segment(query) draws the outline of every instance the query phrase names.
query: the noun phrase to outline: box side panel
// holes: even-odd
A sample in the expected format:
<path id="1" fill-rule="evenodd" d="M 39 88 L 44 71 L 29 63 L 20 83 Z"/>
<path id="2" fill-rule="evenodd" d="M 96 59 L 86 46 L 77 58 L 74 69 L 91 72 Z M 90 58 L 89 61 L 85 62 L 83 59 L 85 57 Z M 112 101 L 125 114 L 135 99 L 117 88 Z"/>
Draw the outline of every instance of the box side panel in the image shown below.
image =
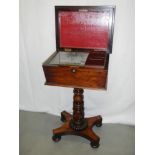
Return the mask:
<path id="1" fill-rule="evenodd" d="M 61 66 L 57 67 L 51 66 L 43 66 L 44 71 L 46 80 L 46 84 L 49 85 L 59 86 L 72 87 L 86 88 L 97 89 L 105 89 L 106 87 L 107 74 L 107 70 L 102 69 L 104 68 L 95 69 L 83 67 L 83 68 L 76 67 L 72 67 L 66 66 L 65 67 Z"/>

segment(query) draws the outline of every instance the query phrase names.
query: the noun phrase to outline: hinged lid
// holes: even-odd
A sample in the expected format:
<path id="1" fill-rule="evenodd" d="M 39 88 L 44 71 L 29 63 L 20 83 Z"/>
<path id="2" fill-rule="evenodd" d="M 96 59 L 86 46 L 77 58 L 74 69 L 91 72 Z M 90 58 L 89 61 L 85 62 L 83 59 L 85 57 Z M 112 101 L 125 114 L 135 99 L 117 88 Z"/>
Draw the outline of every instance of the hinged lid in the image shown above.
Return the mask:
<path id="1" fill-rule="evenodd" d="M 78 49 L 82 50 L 86 50 L 90 49 L 97 50 L 106 51 L 107 53 L 111 53 L 112 51 L 113 29 L 114 25 L 114 21 L 115 7 L 113 6 L 57 6 L 55 7 L 56 27 L 56 40 L 57 50 L 71 49 L 71 51 L 74 51 Z"/>

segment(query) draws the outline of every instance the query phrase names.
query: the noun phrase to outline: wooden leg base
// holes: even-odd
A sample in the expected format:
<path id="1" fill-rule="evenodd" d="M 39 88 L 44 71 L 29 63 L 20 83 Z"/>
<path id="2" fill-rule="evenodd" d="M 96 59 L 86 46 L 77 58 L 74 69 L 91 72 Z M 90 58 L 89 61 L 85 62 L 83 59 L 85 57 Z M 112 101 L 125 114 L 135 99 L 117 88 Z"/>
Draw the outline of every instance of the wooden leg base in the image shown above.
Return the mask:
<path id="1" fill-rule="evenodd" d="M 58 128 L 53 130 L 53 137 L 52 137 L 55 142 L 56 142 L 60 141 L 61 137 L 61 136 L 66 135 L 74 135 L 81 136 L 89 140 L 90 142 L 91 147 L 96 148 L 100 147 L 99 146 L 99 143 L 100 139 L 94 132 L 92 129 L 95 124 L 98 127 L 102 126 L 102 117 L 99 115 L 94 117 L 86 118 L 85 119 L 87 122 L 87 128 L 84 129 L 79 131 L 75 130 L 70 126 L 70 122 L 72 119 L 72 115 L 65 111 L 64 110 L 61 114 L 61 121 L 65 122 L 64 123 L 61 127 Z"/>

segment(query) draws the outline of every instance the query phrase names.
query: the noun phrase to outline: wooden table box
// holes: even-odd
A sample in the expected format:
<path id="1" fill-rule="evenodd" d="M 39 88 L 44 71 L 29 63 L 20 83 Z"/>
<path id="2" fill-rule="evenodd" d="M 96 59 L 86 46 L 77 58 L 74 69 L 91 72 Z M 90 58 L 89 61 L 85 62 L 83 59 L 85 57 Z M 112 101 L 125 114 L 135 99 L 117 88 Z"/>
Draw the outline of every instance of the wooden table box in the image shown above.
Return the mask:
<path id="1" fill-rule="evenodd" d="M 79 7 L 75 6 L 74 7 L 60 6 L 55 7 L 56 23 L 56 46 L 57 48 L 55 53 L 50 56 L 47 61 L 43 64 L 43 67 L 46 79 L 46 85 L 55 85 L 59 86 L 84 88 L 97 89 L 102 89 L 106 88 L 107 76 L 108 69 L 109 55 L 112 51 L 113 26 L 114 20 L 114 12 L 115 8 L 110 6 L 100 7 L 89 7 L 83 6 Z M 50 64 L 51 60 L 60 52 L 85 52 L 89 54 L 84 65 L 71 63 L 67 64 L 63 64 L 59 61 L 54 64 Z"/>
<path id="2" fill-rule="evenodd" d="M 46 84 L 48 85 L 52 85 L 70 87 L 87 88 L 98 89 L 102 89 L 106 87 L 107 74 L 108 70 L 107 66 L 105 67 L 102 65 L 99 66 L 95 65 L 87 65 L 87 64 L 83 66 L 76 66 L 72 65 L 66 66 L 61 65 L 51 66 L 47 64 L 48 65 L 43 64 L 45 65 L 44 68 L 43 66 L 46 79 Z M 104 61 L 102 62 L 107 61 L 108 64 L 108 56 L 105 52 L 104 55 L 104 59 L 106 59 L 101 61 Z M 93 52 L 91 53 L 95 53 L 97 52 Z"/>

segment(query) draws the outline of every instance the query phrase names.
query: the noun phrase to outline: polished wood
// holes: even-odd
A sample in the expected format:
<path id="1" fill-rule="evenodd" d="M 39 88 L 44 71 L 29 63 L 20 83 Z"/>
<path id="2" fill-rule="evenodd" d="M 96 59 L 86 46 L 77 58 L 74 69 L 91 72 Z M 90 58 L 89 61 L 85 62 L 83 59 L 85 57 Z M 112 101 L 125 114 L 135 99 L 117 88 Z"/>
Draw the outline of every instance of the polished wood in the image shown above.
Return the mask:
<path id="1" fill-rule="evenodd" d="M 48 66 L 44 66 L 44 71 L 46 79 L 46 85 L 53 85 L 69 87 L 91 88 L 102 89 L 106 88 L 107 74 L 107 70 L 106 70 L 102 68 L 97 68 L 73 66 L 51 66 L 53 67 Z"/>
<path id="2" fill-rule="evenodd" d="M 70 125 L 72 129 L 73 127 L 73 129 L 78 131 L 81 130 L 85 129 L 87 126 L 87 122 L 84 118 L 84 107 L 83 94 L 84 90 L 80 88 L 74 88 L 74 95 L 73 99 L 74 97 L 73 104 L 73 118 L 71 120 Z"/>
<path id="3" fill-rule="evenodd" d="M 98 128 L 99 127 L 102 125 L 102 118 L 100 115 L 93 117 L 88 118 L 84 118 L 84 108 L 83 93 L 83 89 L 78 88 L 74 88 L 73 107 L 73 115 L 65 111 L 64 110 L 61 114 L 61 121 L 65 122 L 64 123 L 61 127 L 58 128 L 53 130 L 53 139 L 56 143 L 57 142 L 61 139 L 61 136 L 66 135 L 74 135 L 81 136 L 89 140 L 92 147 L 95 148 L 99 147 L 99 144 L 100 138 L 96 135 L 92 129 L 95 124 Z"/>
<path id="4" fill-rule="evenodd" d="M 53 58 L 56 54 L 58 52 L 56 52 L 49 57 L 44 63 L 43 65 L 43 69 L 45 74 L 46 81 L 45 85 L 62 86 L 75 88 L 76 87 L 80 88 L 99 89 L 106 89 L 107 78 L 108 70 L 109 55 L 102 51 L 95 51 L 90 53 L 84 66 L 68 66 L 54 65 L 50 65 L 49 63 Z"/>
<path id="5" fill-rule="evenodd" d="M 45 84 L 51 86 L 59 86 L 70 87 L 74 88 L 73 107 L 73 115 L 65 111 L 61 112 L 61 120 L 65 123 L 60 127 L 53 130 L 53 140 L 56 142 L 60 140 L 62 135 L 74 135 L 81 136 L 89 140 L 92 147 L 95 148 L 99 147 L 100 138 L 96 135 L 92 129 L 95 124 L 99 128 L 102 124 L 102 117 L 99 115 L 94 117 L 86 118 L 84 116 L 84 104 L 83 97 L 84 99 L 83 90 L 84 88 L 91 89 L 102 89 L 102 90 L 107 88 L 107 80 L 109 60 L 109 56 L 112 52 L 114 22 L 115 6 L 56 6 L 55 9 L 56 38 L 56 52 L 51 55 L 43 64 L 43 68 L 46 80 Z M 81 12 L 82 11 L 88 11 L 88 13 L 93 14 L 95 13 L 90 13 L 95 11 L 110 16 L 105 20 L 111 20 L 101 23 L 100 27 L 94 27 L 93 20 L 91 24 L 89 22 L 84 24 L 80 24 L 81 22 L 73 26 L 70 23 L 68 27 L 69 30 L 66 34 L 62 42 L 61 32 L 66 32 L 65 30 L 60 32 L 61 24 L 64 22 L 60 22 L 60 11 L 65 11 L 70 12 L 77 11 Z M 69 52 L 89 52 L 89 55 L 84 66 L 68 65 L 50 65 L 51 60 L 55 57 L 54 56 L 62 51 Z M 89 26 L 86 32 L 94 32 L 92 33 L 85 34 L 84 41 L 85 42 L 81 41 L 81 37 L 83 33 L 83 27 L 85 30 L 85 26 Z M 71 46 L 65 45 L 61 43 L 67 39 Z M 99 34 L 98 28 L 102 31 L 99 32 L 106 32 L 104 33 L 109 35 L 108 36 Z M 77 34 L 80 33 L 80 37 L 76 37 L 79 39 L 75 39 L 75 34 L 79 35 Z M 101 46 L 95 46 L 92 42 L 96 42 L 96 45 L 98 45 L 102 42 Z M 107 30 L 107 25 L 103 25 L 101 24 L 109 22 Z M 88 42 L 88 46 L 83 46 L 82 44 Z M 78 46 L 72 46 L 76 41 Z M 106 12 L 108 9 L 110 13 L 106 14 Z M 103 46 L 103 42 L 106 43 L 106 46 Z M 88 39 L 92 39 L 91 42 L 90 43 Z M 82 18 L 78 20 L 86 20 Z M 96 19 L 94 19 L 94 23 L 96 23 Z M 68 37 L 68 34 L 73 34 Z M 102 36 L 100 41 L 99 36 Z M 90 30 L 91 27 L 94 31 Z M 76 29 L 77 25 L 79 29 L 77 29 Z M 83 14 L 85 19 L 86 16 Z M 69 19 L 68 21 L 73 21 Z M 90 44 L 94 46 L 89 46 Z M 81 31 L 76 31 L 76 30 L 80 30 Z M 72 27 L 71 33 L 70 31 Z M 75 32 L 74 30 L 75 26 Z"/>

